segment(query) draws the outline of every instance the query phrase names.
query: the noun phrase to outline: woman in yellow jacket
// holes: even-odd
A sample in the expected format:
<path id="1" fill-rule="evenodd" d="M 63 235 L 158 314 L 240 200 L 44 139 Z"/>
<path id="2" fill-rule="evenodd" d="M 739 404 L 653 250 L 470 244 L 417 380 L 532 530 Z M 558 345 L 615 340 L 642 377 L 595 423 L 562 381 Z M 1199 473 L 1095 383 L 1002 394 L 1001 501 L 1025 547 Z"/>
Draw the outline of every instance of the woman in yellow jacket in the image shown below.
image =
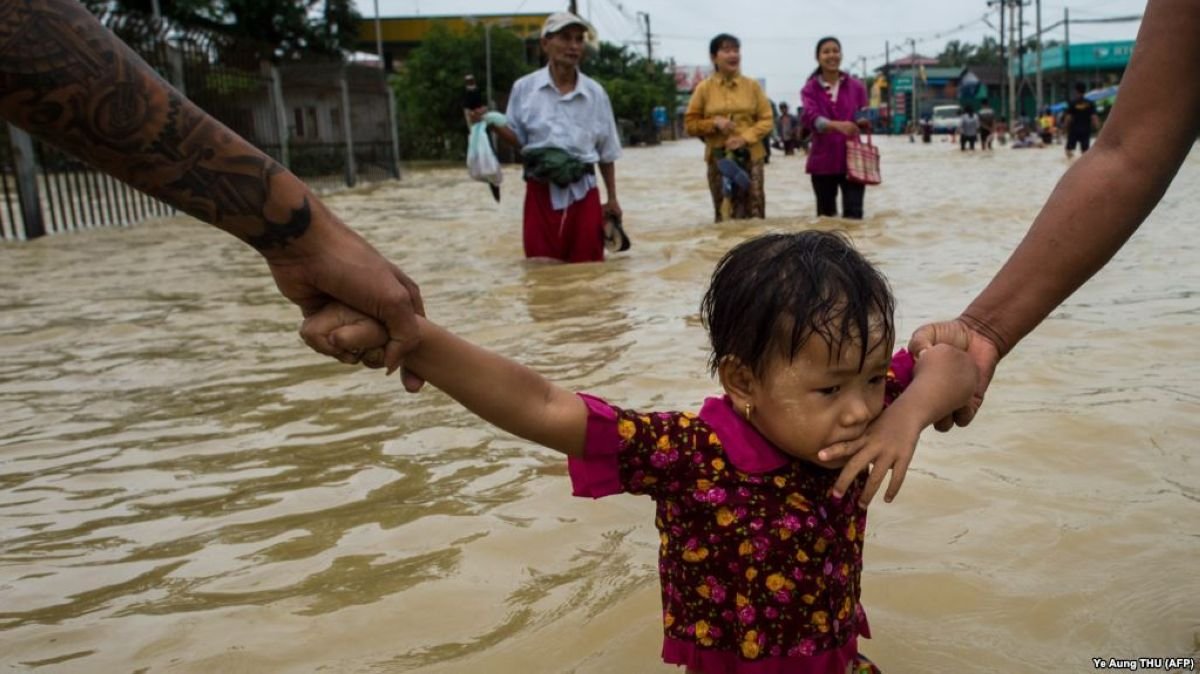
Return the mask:
<path id="1" fill-rule="evenodd" d="M 762 140 L 771 133 L 774 123 L 770 103 L 758 82 L 742 75 L 740 71 L 740 41 L 734 36 L 722 33 L 710 41 L 710 54 L 714 67 L 714 73 L 698 85 L 693 92 L 685 116 L 685 129 L 689 135 L 701 138 L 705 143 L 705 158 L 716 223 L 729 218 L 765 217 L 765 198 L 763 186 L 763 170 L 765 150 Z M 723 159 L 730 159 L 749 175 L 749 188 L 733 189 L 730 195 L 717 162 Z"/>

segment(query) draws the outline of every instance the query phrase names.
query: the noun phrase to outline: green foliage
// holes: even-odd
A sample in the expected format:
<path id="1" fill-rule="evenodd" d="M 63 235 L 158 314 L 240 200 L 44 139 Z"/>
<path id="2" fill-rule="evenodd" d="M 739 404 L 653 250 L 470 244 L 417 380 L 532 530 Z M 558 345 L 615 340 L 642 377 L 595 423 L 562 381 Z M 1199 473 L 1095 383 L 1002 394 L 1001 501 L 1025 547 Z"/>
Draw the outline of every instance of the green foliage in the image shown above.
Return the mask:
<path id="1" fill-rule="evenodd" d="M 459 158 L 465 156 L 468 130 L 463 117 L 464 75 L 473 73 L 481 89 L 486 87 L 486 55 L 484 28 L 478 25 L 463 33 L 456 32 L 436 25 L 409 57 L 402 72 L 391 80 L 396 95 L 401 144 L 401 156 L 409 158 Z M 494 26 L 491 30 L 491 52 L 493 95 L 502 111 L 513 82 L 534 68 L 525 62 L 525 46 L 513 32 Z"/>
<path id="2" fill-rule="evenodd" d="M 657 137 L 652 115 L 654 107 L 665 106 L 670 114 L 674 113 L 676 94 L 675 80 L 666 63 L 659 61 L 650 61 L 625 47 L 602 42 L 597 52 L 589 55 L 582 65 L 582 70 L 601 84 L 609 94 L 615 116 L 631 142 L 654 142 Z"/>
<path id="3" fill-rule="evenodd" d="M 222 68 L 205 73 L 203 81 L 204 90 L 208 96 L 223 97 L 236 97 L 246 95 L 253 95 L 261 91 L 263 86 L 261 77 L 256 73 L 250 73 L 232 68 Z"/>
<path id="4" fill-rule="evenodd" d="M 339 55 L 354 48 L 358 38 L 358 24 L 362 18 L 355 8 L 353 0 L 158 0 L 163 18 L 177 21 L 184 26 L 209 28 L 240 39 L 269 45 L 279 58 L 311 54 Z M 84 0 L 86 6 L 95 13 L 111 10 L 151 14 L 152 0 Z"/>
<path id="5" fill-rule="evenodd" d="M 970 43 L 964 43 L 958 40 L 952 40 L 948 42 L 943 50 L 937 57 L 940 66 L 965 66 L 978 48 Z"/>
<path id="6" fill-rule="evenodd" d="M 984 38 L 981 44 L 977 45 L 972 43 L 955 40 L 949 41 L 943 50 L 937 57 L 940 65 L 947 66 L 992 65 L 1003 65 L 1004 62 L 999 42 L 994 38 L 989 36 Z"/>
<path id="7" fill-rule="evenodd" d="M 462 111 L 464 74 L 473 73 L 481 89 L 486 86 L 486 58 L 483 27 L 477 26 L 461 34 L 437 25 L 410 55 L 401 74 L 393 78 L 392 83 L 397 98 L 402 156 L 410 158 L 460 158 L 465 155 L 467 134 Z M 653 108 L 662 105 L 673 111 L 676 97 L 674 77 L 663 62 L 650 62 L 625 47 L 601 42 L 598 50 L 588 52 L 581 69 L 604 86 L 612 102 L 614 113 L 626 136 L 633 141 L 651 141 L 657 138 L 652 116 Z M 524 43 L 512 32 L 496 27 L 491 30 L 493 95 L 502 111 L 514 81 L 539 66 L 527 63 Z"/>

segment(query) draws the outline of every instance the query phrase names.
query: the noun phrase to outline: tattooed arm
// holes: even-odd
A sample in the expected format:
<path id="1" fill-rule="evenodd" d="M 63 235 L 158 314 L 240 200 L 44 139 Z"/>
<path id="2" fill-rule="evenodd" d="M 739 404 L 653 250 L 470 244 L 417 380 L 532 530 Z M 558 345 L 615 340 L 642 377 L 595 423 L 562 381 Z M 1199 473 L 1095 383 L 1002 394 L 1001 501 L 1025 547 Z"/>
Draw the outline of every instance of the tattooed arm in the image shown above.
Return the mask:
<path id="1" fill-rule="evenodd" d="M 0 0 L 0 117 L 137 188 L 245 241 L 264 256 L 282 294 L 298 305 L 307 317 L 335 298 L 386 324 L 389 337 L 385 361 L 390 370 L 398 367 L 404 354 L 418 342 L 414 312 L 424 313 L 417 285 L 328 210 L 302 181 L 177 92 L 125 44 L 107 29 L 77 0 Z M 308 341 L 315 350 L 354 363 L 358 357 L 319 337 Z"/>

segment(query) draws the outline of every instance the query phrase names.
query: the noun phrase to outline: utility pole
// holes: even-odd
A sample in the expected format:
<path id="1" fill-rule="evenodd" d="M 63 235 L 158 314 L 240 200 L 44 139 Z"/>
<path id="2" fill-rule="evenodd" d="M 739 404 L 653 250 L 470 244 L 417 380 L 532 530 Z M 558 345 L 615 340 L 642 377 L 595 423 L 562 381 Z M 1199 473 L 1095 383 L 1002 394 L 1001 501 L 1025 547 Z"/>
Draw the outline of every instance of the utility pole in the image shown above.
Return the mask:
<path id="1" fill-rule="evenodd" d="M 1064 32 L 1065 36 L 1064 55 L 1064 69 L 1066 97 L 1069 101 L 1072 94 L 1072 81 L 1070 70 L 1070 45 L 1069 22 L 1069 8 L 1064 8 Z"/>
<path id="2" fill-rule="evenodd" d="M 1018 109 L 1023 110 L 1023 103 L 1027 82 L 1025 77 L 1024 62 L 1024 56 L 1026 48 L 1023 31 L 1024 24 L 1023 19 L 1023 9 L 1025 5 L 1025 0 L 1014 0 L 1017 4 L 1017 22 L 1018 38 L 1017 42 L 1018 46 L 1017 52 L 1019 80 L 1018 81 Z M 1040 115 L 1040 109 L 1035 111 L 1035 116 Z"/>
<path id="3" fill-rule="evenodd" d="M 911 49 L 911 73 L 912 85 L 911 89 L 912 101 L 912 111 L 913 109 L 912 119 L 915 123 L 919 120 L 918 87 L 917 61 L 915 47 L 915 39 L 909 38 Z"/>
<path id="4" fill-rule="evenodd" d="M 486 100 L 489 108 L 494 109 L 496 104 L 493 99 L 492 80 L 492 68 L 490 31 L 492 26 L 490 22 L 484 23 L 486 64 Z"/>
<path id="5" fill-rule="evenodd" d="M 568 11 L 578 16 L 577 4 L 576 0 L 569 0 L 569 6 Z"/>
<path id="6" fill-rule="evenodd" d="M 893 126 L 892 121 L 895 112 L 895 108 L 894 89 L 890 61 L 890 42 L 885 41 L 885 77 L 888 83 L 888 98 L 887 102 L 888 118 L 887 122 L 889 135 L 892 131 Z"/>
<path id="7" fill-rule="evenodd" d="M 1000 36 L 1000 57 L 1005 69 L 1004 74 L 1004 83 L 1001 88 L 1001 110 L 1008 110 L 1007 99 L 1007 82 L 1010 75 L 1009 70 L 1007 36 L 1005 19 L 1007 0 L 992 0 L 999 6 L 1000 24 L 999 30 Z M 1012 120 L 1010 115 L 1009 120 L 1010 129 L 1012 127 Z"/>
<path id="8" fill-rule="evenodd" d="M 387 70 L 384 67 L 384 55 L 382 45 L 381 21 L 379 11 L 378 0 L 374 0 L 374 24 L 376 41 L 377 53 L 380 60 L 381 69 Z"/>
<path id="9" fill-rule="evenodd" d="M 1008 92 L 1009 96 L 1008 105 L 1009 120 L 1010 125 L 1014 125 L 1017 119 L 1016 92 L 1015 86 L 1016 81 L 1013 75 L 1014 69 L 1013 59 L 1017 50 L 1013 48 L 1014 40 L 1015 7 L 1009 3 L 1008 9 L 1010 13 L 1009 20 L 1009 44 L 1007 64 L 1006 65 L 1008 73 Z M 1010 126 L 1010 128 L 1015 128 L 1015 126 Z"/>
<path id="10" fill-rule="evenodd" d="M 1036 103 L 1038 111 L 1042 109 L 1044 101 L 1043 97 L 1042 62 L 1042 44 L 1041 35 L 1042 31 L 1041 10 L 1041 0 L 1036 0 L 1036 23 L 1037 33 L 1035 45 L 1036 47 Z"/>
<path id="11" fill-rule="evenodd" d="M 650 20 L 650 16 L 648 13 L 639 11 L 637 14 L 640 18 L 644 20 L 646 45 L 647 60 L 652 62 L 653 58 L 652 53 L 652 37 Z"/>

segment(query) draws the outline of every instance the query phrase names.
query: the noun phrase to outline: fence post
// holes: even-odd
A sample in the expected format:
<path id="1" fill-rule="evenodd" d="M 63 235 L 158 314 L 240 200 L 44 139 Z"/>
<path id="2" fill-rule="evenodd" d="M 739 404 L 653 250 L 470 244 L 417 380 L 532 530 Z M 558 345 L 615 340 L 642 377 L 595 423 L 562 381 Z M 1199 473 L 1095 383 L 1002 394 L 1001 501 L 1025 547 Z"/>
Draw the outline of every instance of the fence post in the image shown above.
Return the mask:
<path id="1" fill-rule="evenodd" d="M 392 176 L 399 180 L 401 176 L 399 156 L 399 143 L 398 136 L 397 119 L 394 93 L 388 83 L 386 71 L 383 75 L 383 87 L 387 105 L 387 112 L 389 119 L 388 127 L 389 127 L 392 149 Z"/>
<path id="2" fill-rule="evenodd" d="M 183 95 L 187 95 L 184 71 L 184 62 L 182 50 L 176 46 L 167 43 L 165 46 L 171 70 L 172 85 Z"/>
<path id="3" fill-rule="evenodd" d="M 348 187 L 356 186 L 357 176 L 357 171 L 354 153 L 353 135 L 350 123 L 351 119 L 349 90 L 346 69 L 344 65 L 340 71 L 340 79 L 342 106 L 342 124 L 345 136 L 347 154 L 345 164 L 345 182 Z"/>
<path id="4" fill-rule="evenodd" d="M 41 209 L 37 179 L 38 173 L 32 138 L 23 130 L 9 124 L 8 129 L 12 149 L 25 239 L 33 239 L 44 236 L 46 232 Z"/>
<path id="5" fill-rule="evenodd" d="M 271 96 L 277 120 L 277 130 L 280 147 L 280 162 L 285 168 L 290 170 L 289 133 L 285 103 L 283 97 L 281 73 L 276 65 L 272 64 L 270 70 L 272 83 Z"/>

